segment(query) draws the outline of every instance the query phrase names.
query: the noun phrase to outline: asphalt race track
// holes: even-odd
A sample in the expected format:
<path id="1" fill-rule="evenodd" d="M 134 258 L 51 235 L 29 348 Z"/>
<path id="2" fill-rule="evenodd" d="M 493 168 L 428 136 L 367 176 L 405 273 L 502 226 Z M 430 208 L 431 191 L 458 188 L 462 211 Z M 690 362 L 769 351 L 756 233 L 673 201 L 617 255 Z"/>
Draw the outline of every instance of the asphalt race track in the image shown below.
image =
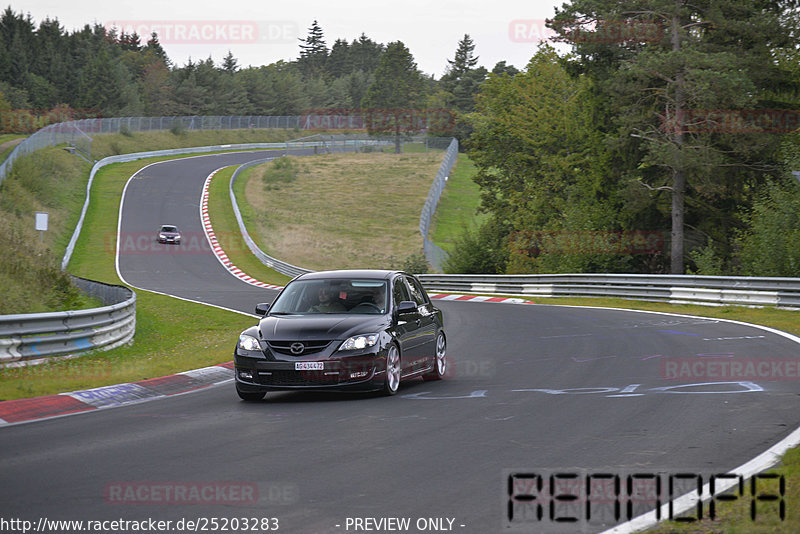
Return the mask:
<path id="1" fill-rule="evenodd" d="M 800 360 L 800 348 L 794 341 L 758 328 L 706 319 L 622 311 L 552 306 L 441 301 L 448 335 L 449 379 L 441 382 L 409 382 L 394 398 L 320 393 L 272 393 L 261 403 L 241 403 L 230 384 L 145 403 L 0 428 L 0 505 L 3 517 L 27 520 L 172 520 L 170 532 L 194 530 L 185 521 L 201 521 L 212 532 L 211 517 L 229 521 L 227 531 L 273 531 L 291 533 L 396 532 L 457 532 L 481 534 L 497 532 L 600 531 L 614 523 L 544 524 L 531 518 L 508 521 L 508 475 L 544 473 L 694 474 L 705 477 L 730 471 L 756 456 L 800 426 L 800 389 L 797 376 L 777 376 Z M 176 160 L 147 167 L 127 188 L 121 219 L 121 236 L 154 235 L 159 224 L 176 223 L 187 236 L 202 235 L 198 205 L 203 182 L 214 169 L 265 155 L 244 153 Z M 144 244 L 120 255 L 119 272 L 132 285 L 252 313 L 254 303 L 273 299 L 274 292 L 247 285 L 226 272 L 206 248 L 175 254 L 153 249 Z M 757 379 L 715 381 L 699 376 L 674 376 L 690 362 L 768 362 L 771 374 Z"/>

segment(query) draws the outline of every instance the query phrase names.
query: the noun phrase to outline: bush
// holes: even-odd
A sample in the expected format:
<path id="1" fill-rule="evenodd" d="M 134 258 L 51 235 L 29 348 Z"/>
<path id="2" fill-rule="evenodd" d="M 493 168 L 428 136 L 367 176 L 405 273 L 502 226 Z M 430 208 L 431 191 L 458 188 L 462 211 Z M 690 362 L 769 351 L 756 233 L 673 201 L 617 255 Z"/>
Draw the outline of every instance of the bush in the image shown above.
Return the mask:
<path id="1" fill-rule="evenodd" d="M 443 264 L 444 273 L 459 274 L 504 274 L 508 260 L 507 239 L 507 231 L 504 226 L 491 219 L 475 230 L 464 227 L 460 236 L 456 238 L 454 247 Z"/>
<path id="2" fill-rule="evenodd" d="M 303 169 L 292 157 L 283 156 L 276 159 L 266 166 L 262 175 L 262 181 L 266 190 L 279 189 L 280 184 L 290 183 L 295 181 L 299 172 Z"/>
<path id="3" fill-rule="evenodd" d="M 425 274 L 429 272 L 429 266 L 423 251 L 409 255 L 403 263 L 402 270 L 414 274 Z"/>
<path id="4" fill-rule="evenodd" d="M 784 185 L 770 183 L 763 197 L 755 202 L 753 208 L 744 218 L 748 228 L 736 241 L 740 248 L 737 256 L 742 274 L 750 276 L 776 276 L 795 277 L 800 276 L 800 204 L 800 192 L 796 183 L 790 182 Z"/>
<path id="5" fill-rule="evenodd" d="M 181 120 L 176 120 L 170 130 L 171 133 L 176 136 L 182 136 L 186 135 L 186 128 Z"/>

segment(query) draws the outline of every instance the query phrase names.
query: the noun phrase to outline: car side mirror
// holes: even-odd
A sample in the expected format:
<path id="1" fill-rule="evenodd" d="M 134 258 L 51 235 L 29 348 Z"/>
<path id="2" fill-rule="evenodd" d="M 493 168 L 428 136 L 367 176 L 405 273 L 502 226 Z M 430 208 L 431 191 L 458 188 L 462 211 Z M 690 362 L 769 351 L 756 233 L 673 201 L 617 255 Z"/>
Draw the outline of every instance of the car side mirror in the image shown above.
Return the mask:
<path id="1" fill-rule="evenodd" d="M 260 303 L 256 305 L 255 309 L 255 313 L 262 316 L 266 315 L 267 312 L 270 306 L 270 303 Z"/>
<path id="2" fill-rule="evenodd" d="M 398 317 L 401 317 L 417 313 L 418 309 L 416 303 L 412 301 L 401 301 L 397 306 L 397 313 Z"/>

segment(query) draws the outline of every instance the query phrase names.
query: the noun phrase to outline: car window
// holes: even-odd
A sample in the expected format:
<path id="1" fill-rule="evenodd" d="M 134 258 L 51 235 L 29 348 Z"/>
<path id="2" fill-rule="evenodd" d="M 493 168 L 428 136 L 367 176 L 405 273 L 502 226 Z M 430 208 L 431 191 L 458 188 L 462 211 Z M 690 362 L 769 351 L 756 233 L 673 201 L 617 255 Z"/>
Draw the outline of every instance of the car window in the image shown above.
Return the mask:
<path id="1" fill-rule="evenodd" d="M 408 301 L 412 300 L 409 294 L 409 292 L 402 278 L 398 278 L 394 280 L 393 295 L 393 301 L 395 306 L 402 301 Z"/>
<path id="2" fill-rule="evenodd" d="M 377 314 L 386 312 L 385 306 L 387 291 L 387 285 L 385 281 L 372 279 L 350 279 L 334 278 L 326 279 L 296 280 L 290 283 L 278 297 L 270 308 L 270 315 L 332 313 Z"/>
<path id="3" fill-rule="evenodd" d="M 414 301 L 419 305 L 425 304 L 427 302 L 424 291 L 415 278 L 406 277 L 406 281 L 408 282 L 411 293 Z"/>

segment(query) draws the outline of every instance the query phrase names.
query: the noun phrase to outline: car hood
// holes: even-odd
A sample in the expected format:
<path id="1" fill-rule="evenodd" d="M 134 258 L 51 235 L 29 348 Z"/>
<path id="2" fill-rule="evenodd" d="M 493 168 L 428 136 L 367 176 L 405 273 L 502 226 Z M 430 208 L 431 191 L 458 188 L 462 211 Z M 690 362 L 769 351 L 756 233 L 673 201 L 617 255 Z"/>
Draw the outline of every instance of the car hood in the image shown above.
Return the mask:
<path id="1" fill-rule="evenodd" d="M 324 314 L 320 315 L 308 315 L 268 316 L 262 319 L 259 324 L 259 330 L 263 339 L 270 340 L 313 340 L 332 339 L 343 340 L 353 335 L 377 332 L 387 327 L 389 323 L 388 317 L 384 315 L 359 315 Z"/>

